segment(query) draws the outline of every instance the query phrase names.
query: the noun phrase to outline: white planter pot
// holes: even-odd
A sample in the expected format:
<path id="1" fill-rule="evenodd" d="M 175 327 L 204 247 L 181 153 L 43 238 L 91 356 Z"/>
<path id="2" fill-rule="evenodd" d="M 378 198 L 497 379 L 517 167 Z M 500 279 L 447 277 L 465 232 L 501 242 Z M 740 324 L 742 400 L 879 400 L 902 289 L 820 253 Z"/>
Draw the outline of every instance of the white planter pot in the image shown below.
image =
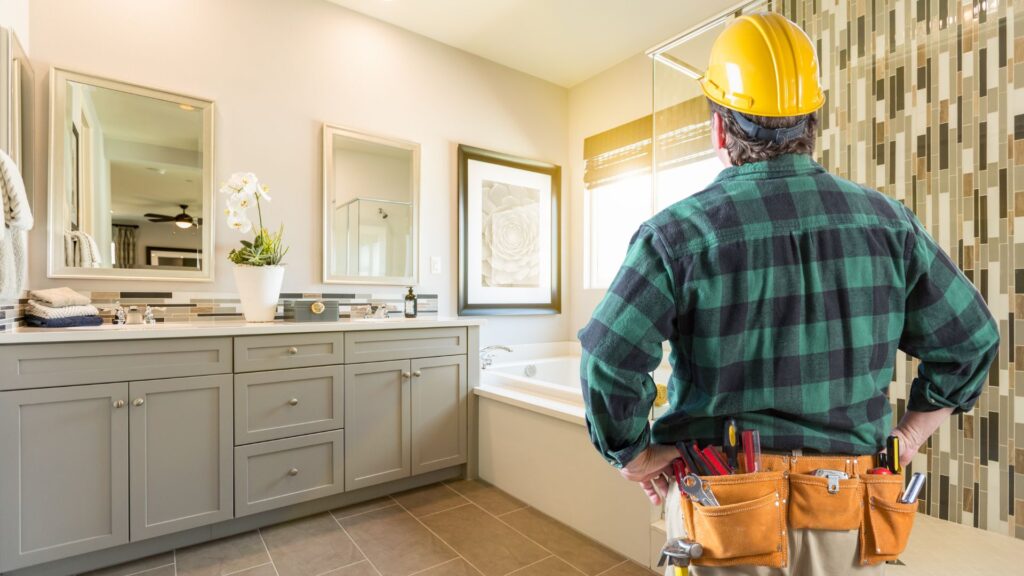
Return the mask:
<path id="1" fill-rule="evenodd" d="M 281 266 L 254 266 L 234 265 L 234 272 L 235 279 L 241 302 L 242 311 L 247 322 L 269 322 L 274 320 L 280 294 L 285 267 Z"/>

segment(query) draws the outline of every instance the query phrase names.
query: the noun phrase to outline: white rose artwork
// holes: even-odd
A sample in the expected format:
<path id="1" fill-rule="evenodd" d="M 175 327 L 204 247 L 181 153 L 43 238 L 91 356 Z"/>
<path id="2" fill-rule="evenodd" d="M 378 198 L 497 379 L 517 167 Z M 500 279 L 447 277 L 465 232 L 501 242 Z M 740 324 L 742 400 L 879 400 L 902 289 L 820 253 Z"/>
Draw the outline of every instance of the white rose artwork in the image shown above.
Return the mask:
<path id="1" fill-rule="evenodd" d="M 481 280 L 484 287 L 536 287 L 540 285 L 539 223 L 540 193 L 537 189 L 483 179 L 481 204 L 482 218 Z"/>

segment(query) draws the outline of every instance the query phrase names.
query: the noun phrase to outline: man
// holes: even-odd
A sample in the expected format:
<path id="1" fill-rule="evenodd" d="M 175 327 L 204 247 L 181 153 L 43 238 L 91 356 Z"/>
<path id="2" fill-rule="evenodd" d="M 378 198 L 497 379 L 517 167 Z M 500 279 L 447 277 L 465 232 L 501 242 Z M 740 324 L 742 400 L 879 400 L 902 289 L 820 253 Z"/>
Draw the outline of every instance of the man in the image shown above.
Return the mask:
<path id="1" fill-rule="evenodd" d="M 721 445 L 724 419 L 735 418 L 740 429 L 758 429 L 765 453 L 873 456 L 891 433 L 901 440 L 900 462 L 906 464 L 946 418 L 973 407 L 998 348 L 998 330 L 980 295 L 905 206 L 881 194 L 830 174 L 812 160 L 819 107 L 824 103 L 815 51 L 808 37 L 793 23 L 778 14 L 752 14 L 735 19 L 716 40 L 702 87 L 711 108 L 712 145 L 725 168 L 708 188 L 666 209 L 642 225 L 634 237 L 621 270 L 579 337 L 583 347 L 582 377 L 589 433 L 598 451 L 628 479 L 639 482 L 655 505 L 668 495 L 666 517 L 670 531 L 679 532 L 679 491 L 668 483 L 677 440 Z M 810 574 L 881 573 L 882 567 L 859 563 L 857 531 L 792 530 L 788 530 L 788 573 L 763 567 L 694 568 L 696 574 Z M 894 430 L 888 395 L 897 348 L 922 360 L 902 420 Z M 665 340 L 671 347 L 670 409 L 650 426 L 647 418 L 657 390 L 649 374 L 660 365 Z"/>

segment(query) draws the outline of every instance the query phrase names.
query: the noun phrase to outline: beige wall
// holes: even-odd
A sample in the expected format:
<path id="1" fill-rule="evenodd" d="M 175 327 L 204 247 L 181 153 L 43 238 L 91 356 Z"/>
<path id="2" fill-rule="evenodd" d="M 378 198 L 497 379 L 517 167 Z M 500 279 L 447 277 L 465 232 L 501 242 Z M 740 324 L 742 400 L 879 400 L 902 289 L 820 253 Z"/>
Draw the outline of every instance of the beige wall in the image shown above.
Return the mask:
<path id="1" fill-rule="evenodd" d="M 570 250 L 572 275 L 568 286 L 566 303 L 570 316 L 569 335 L 574 341 L 576 332 L 588 321 L 593 310 L 604 294 L 606 290 L 584 289 L 584 240 L 583 235 L 584 183 L 583 142 L 585 138 L 650 114 L 652 107 L 652 61 L 641 53 L 572 88 L 569 92 L 569 151 L 571 179 L 569 205 L 572 216 L 570 228 L 566 233 Z"/>
<path id="2" fill-rule="evenodd" d="M 319 0 L 98 0 L 91 2 L 33 0 L 31 27 L 33 63 L 37 72 L 37 109 L 48 110 L 49 66 L 56 66 L 215 100 L 215 182 L 223 181 L 232 171 L 253 171 L 272 188 L 273 201 L 267 217 L 269 227 L 284 222 L 290 247 L 284 291 L 321 291 L 321 122 L 418 142 L 422 145 L 420 293 L 439 293 L 440 314 L 455 314 L 456 266 L 456 145 L 465 143 L 567 166 L 568 98 L 567 90 Z M 63 284 L 94 290 L 189 290 L 232 291 L 236 288 L 225 256 L 241 237 L 217 222 L 214 283 L 58 281 L 45 278 L 45 225 L 33 230 L 30 285 L 36 288 Z M 484 329 L 483 339 L 514 343 L 565 340 L 568 336 L 568 313 L 560 316 L 495 319 Z M 45 162 L 37 163 L 36 207 L 45 207 Z M 443 273 L 429 274 L 430 256 L 442 257 Z M 47 130 L 46 114 L 40 114 L 35 127 L 39 134 Z M 36 157 L 46 158 L 45 138 L 38 138 Z M 45 223 L 45 215 L 38 209 L 37 221 Z"/>
<path id="3" fill-rule="evenodd" d="M 29 42 L 30 37 L 29 22 L 29 0 L 0 0 L 0 26 L 8 28 L 13 30 L 17 36 L 22 46 L 27 53 L 31 54 Z"/>

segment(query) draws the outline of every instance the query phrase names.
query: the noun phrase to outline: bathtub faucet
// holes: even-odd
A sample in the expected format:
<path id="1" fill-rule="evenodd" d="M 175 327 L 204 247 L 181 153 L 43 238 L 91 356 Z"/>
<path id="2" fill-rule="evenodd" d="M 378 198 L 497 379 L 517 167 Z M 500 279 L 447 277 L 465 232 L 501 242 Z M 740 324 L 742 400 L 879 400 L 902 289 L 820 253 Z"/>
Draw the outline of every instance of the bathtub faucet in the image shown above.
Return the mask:
<path id="1" fill-rule="evenodd" d="M 480 351 L 481 369 L 485 369 L 489 367 L 493 364 L 495 353 L 500 350 L 511 353 L 513 351 L 510 347 L 502 345 L 493 345 L 482 348 Z"/>

